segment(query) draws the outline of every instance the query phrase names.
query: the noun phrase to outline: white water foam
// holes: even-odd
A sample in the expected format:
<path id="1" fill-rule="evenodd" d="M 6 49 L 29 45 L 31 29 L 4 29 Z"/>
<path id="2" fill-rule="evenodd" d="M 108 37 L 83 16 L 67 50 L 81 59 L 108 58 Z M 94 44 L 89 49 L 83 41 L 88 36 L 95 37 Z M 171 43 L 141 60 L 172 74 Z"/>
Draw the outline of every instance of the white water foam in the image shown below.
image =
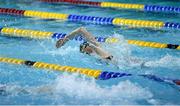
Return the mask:
<path id="1" fill-rule="evenodd" d="M 112 54 L 117 60 L 117 65 L 118 65 L 120 69 L 128 69 L 136 67 L 140 67 L 144 62 L 144 60 L 140 58 L 132 56 L 131 51 L 130 45 L 127 42 L 124 38 L 123 35 L 121 35 L 116 33 L 112 36 L 119 39 L 119 42 L 110 44 L 105 44 L 105 48 L 107 48 L 107 49 L 110 53 L 114 53 Z"/>
<path id="2" fill-rule="evenodd" d="M 79 78 L 78 78 L 76 74 L 72 75 L 63 74 L 65 75 L 61 76 L 56 80 L 54 92 L 61 95 L 65 95 L 71 98 L 74 98 L 74 100 L 72 100 L 77 102 L 75 103 L 80 103 L 81 105 L 81 101 L 86 101 L 86 103 L 101 104 L 137 104 L 137 101 L 142 100 L 146 101 L 147 103 L 153 97 L 152 93 L 138 85 L 133 83 L 128 80 L 120 82 L 116 85 L 103 87 L 99 86 L 95 81 L 96 80 L 90 80 Z"/>
<path id="3" fill-rule="evenodd" d="M 161 58 L 158 60 L 153 61 L 149 61 L 144 64 L 146 67 L 159 67 L 172 68 L 172 67 L 175 68 L 179 68 L 180 70 L 180 63 L 179 65 L 180 61 L 180 58 L 171 56 L 172 55 L 165 55 L 165 56 Z"/>
<path id="4" fill-rule="evenodd" d="M 44 86 L 28 87 L 23 87 L 16 85 L 7 85 L 6 88 L 6 92 L 12 96 L 18 96 L 16 95 L 26 94 L 39 97 L 38 96 L 38 95 L 45 94 L 49 97 L 48 98 L 58 104 L 72 104 L 70 103 L 77 104 L 140 104 L 137 102 L 142 101 L 144 101 L 151 104 L 153 96 L 152 93 L 145 88 L 143 88 L 140 86 L 131 82 L 128 80 L 120 82 L 116 85 L 110 86 L 101 86 L 95 82 L 95 79 L 80 78 L 77 74 L 68 75 L 70 74 L 65 73 L 57 78 L 56 80 L 53 84 L 49 84 Z M 69 100 L 65 102 L 58 99 L 64 99 Z"/>
<path id="5" fill-rule="evenodd" d="M 63 47 L 60 49 L 47 50 L 44 52 L 39 52 L 39 54 L 48 54 L 55 55 L 59 55 L 63 56 L 68 54 L 71 53 L 77 52 L 79 49 L 79 47 L 65 46 L 67 47 Z"/>

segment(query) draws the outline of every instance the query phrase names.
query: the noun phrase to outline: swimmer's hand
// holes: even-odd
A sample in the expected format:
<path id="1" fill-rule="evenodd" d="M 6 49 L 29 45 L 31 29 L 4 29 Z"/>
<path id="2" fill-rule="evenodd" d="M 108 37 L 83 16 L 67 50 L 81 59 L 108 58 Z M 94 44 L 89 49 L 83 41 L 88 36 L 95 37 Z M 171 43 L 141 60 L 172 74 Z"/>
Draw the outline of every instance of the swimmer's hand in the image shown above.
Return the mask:
<path id="1" fill-rule="evenodd" d="M 59 48 L 65 44 L 69 39 L 67 38 L 63 38 L 65 39 L 59 39 L 56 43 L 56 48 Z"/>

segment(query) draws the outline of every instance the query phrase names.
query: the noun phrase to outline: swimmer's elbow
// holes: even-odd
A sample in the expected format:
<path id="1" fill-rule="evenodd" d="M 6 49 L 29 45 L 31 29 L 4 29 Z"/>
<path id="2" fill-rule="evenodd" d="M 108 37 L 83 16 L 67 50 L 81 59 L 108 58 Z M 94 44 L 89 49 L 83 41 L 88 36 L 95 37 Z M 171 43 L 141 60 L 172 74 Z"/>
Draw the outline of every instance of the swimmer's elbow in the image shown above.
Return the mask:
<path id="1" fill-rule="evenodd" d="M 87 29 L 84 27 L 79 27 L 78 30 L 78 32 L 83 32 Z"/>

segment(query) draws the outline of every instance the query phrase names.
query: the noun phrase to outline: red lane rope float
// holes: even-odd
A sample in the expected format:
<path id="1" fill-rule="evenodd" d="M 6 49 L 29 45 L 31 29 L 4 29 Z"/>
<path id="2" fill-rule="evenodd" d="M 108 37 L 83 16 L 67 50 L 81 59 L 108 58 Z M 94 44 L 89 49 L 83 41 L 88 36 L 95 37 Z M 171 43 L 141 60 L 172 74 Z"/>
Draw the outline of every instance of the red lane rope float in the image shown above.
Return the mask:
<path id="1" fill-rule="evenodd" d="M 8 14 L 17 15 L 24 15 L 25 10 L 20 10 L 7 8 L 0 8 L 0 13 Z"/>
<path id="2" fill-rule="evenodd" d="M 41 0 L 39 1 L 48 2 L 65 2 L 73 4 L 83 4 L 95 6 L 101 6 L 101 2 L 85 1 L 81 0 Z"/>
<path id="3" fill-rule="evenodd" d="M 65 14 L 59 13 L 45 12 L 41 11 L 25 10 L 21 10 L 5 8 L 0 8 L 0 13 L 8 14 L 21 15 L 27 17 L 33 17 L 47 19 L 55 19 L 71 21 L 80 22 L 84 22 L 96 24 L 107 25 L 124 26 L 128 26 L 144 28 L 155 28 L 159 29 L 166 28 L 176 29 L 180 29 L 180 23 L 158 21 L 140 20 L 132 19 L 128 19 L 116 17 L 105 17 L 89 16 L 83 15 Z"/>
<path id="4" fill-rule="evenodd" d="M 176 13 L 180 13 L 180 7 L 168 6 L 157 5 L 145 4 L 146 5 L 142 4 L 136 4 L 126 3 L 110 2 L 97 2 L 91 1 L 75 0 L 39 0 L 43 2 L 56 3 L 60 3 L 58 2 L 65 3 L 73 4 L 82 5 L 93 6 L 105 8 L 116 8 L 127 9 L 131 9 L 143 11 L 150 12 L 163 12 Z"/>

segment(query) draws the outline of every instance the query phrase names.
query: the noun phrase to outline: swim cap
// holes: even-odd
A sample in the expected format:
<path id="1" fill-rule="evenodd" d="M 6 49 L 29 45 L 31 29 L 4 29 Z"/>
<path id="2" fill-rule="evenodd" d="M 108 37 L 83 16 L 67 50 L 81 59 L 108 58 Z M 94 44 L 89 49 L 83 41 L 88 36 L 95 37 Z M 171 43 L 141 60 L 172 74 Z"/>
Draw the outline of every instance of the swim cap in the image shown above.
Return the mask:
<path id="1" fill-rule="evenodd" d="M 87 42 L 82 42 L 84 43 L 80 44 L 80 52 L 83 53 L 86 51 L 82 50 L 87 47 L 88 45 L 89 47 L 89 43 Z"/>

